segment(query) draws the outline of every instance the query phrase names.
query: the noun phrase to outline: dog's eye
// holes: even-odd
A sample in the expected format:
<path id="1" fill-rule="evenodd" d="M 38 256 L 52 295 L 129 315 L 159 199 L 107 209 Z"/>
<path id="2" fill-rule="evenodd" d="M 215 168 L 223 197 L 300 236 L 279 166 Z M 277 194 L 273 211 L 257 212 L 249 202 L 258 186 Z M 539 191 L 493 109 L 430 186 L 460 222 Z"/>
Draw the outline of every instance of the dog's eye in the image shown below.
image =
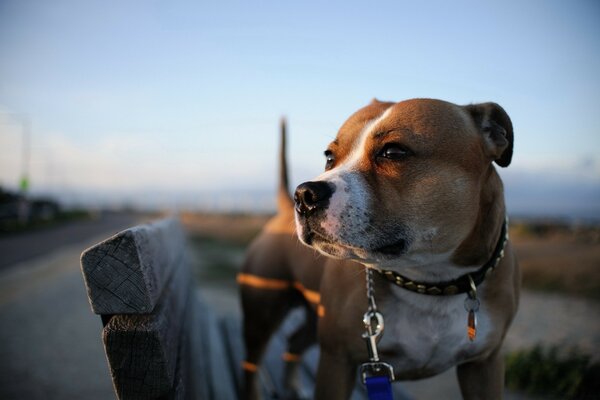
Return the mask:
<path id="1" fill-rule="evenodd" d="M 401 145 L 394 143 L 387 143 L 383 148 L 377 156 L 392 160 L 402 160 L 409 156 L 413 154 L 411 150 Z"/>
<path id="2" fill-rule="evenodd" d="M 324 153 L 324 154 L 326 158 L 326 162 L 325 169 L 328 170 L 332 168 L 335 161 L 335 158 L 333 154 L 330 150 L 326 150 Z"/>

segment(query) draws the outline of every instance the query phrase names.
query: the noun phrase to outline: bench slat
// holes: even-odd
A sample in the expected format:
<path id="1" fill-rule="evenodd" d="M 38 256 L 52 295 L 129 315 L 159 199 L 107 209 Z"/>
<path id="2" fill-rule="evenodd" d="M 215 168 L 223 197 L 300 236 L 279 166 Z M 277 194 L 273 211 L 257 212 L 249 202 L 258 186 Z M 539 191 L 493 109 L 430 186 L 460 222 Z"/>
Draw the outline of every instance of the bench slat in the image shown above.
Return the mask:
<path id="1" fill-rule="evenodd" d="M 226 317 L 221 319 L 221 328 L 227 352 L 228 365 L 232 372 L 238 391 L 241 390 L 243 383 L 243 379 L 241 366 L 245 354 L 245 350 L 242 338 L 241 325 L 241 321 L 232 317 Z"/>
<path id="2" fill-rule="evenodd" d="M 202 331 L 208 321 L 200 303 L 193 290 L 189 297 L 185 315 L 182 336 L 182 344 L 179 349 L 178 362 L 175 379 L 175 388 L 172 398 L 176 400 L 207 400 L 211 399 L 210 393 L 210 386 L 208 368 L 202 342 L 204 339 Z"/>
<path id="3" fill-rule="evenodd" d="M 202 312 L 207 318 L 207 325 L 203 328 L 206 335 L 203 339 L 204 353 L 207 357 L 206 361 L 209 366 L 206 372 L 210 378 L 211 386 L 211 399 L 234 399 L 238 398 L 236 383 L 231 369 L 223 333 L 221 329 L 221 325 L 217 316 L 202 303 L 204 307 Z"/>
<path id="4" fill-rule="evenodd" d="M 186 308 L 190 294 L 191 278 L 189 270 L 182 266 L 177 268 L 166 288 L 160 301 L 152 314 L 142 315 L 114 315 L 103 330 L 103 339 L 115 388 L 120 399 L 144 399 L 155 398 L 169 394 L 176 383 L 174 380 Z"/>
<path id="5" fill-rule="evenodd" d="M 185 238 L 180 223 L 175 219 L 166 219 L 150 224 L 137 226 L 126 230 L 82 252 L 81 264 L 88 295 L 93 312 L 97 314 L 145 314 L 153 310 L 166 282 L 169 278 L 173 268 L 183 256 L 185 249 Z"/>

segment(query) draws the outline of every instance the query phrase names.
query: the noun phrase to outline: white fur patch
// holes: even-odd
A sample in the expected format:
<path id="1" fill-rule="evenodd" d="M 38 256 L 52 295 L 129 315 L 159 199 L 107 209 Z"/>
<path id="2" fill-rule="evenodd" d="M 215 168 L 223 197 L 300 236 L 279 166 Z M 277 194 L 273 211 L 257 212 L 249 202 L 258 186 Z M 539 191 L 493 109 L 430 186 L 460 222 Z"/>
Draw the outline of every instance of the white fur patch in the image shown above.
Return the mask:
<path id="1" fill-rule="evenodd" d="M 401 288 L 393 287 L 393 296 L 383 302 L 383 310 L 386 320 L 386 329 L 379 349 L 402 355 L 385 360 L 392 363 L 398 375 L 423 368 L 431 373 L 439 373 L 458 363 L 473 358 L 489 348 L 493 330 L 486 306 L 482 304 L 477 314 L 478 321 L 476 339 L 472 343 L 467 337 L 467 313 L 464 307 L 465 295 L 447 296 L 439 297 L 422 295 L 409 292 Z"/>
<path id="2" fill-rule="evenodd" d="M 342 244 L 352 244 L 353 247 L 366 247 L 368 243 L 365 240 L 364 228 L 369 224 L 368 220 L 370 211 L 371 195 L 367 192 L 365 183 L 359 174 L 350 172 L 342 172 L 333 179 L 328 181 L 334 184 L 336 188 L 331 198 L 324 218 L 321 224 L 321 228 L 329 235 L 335 238 Z"/>
<path id="3" fill-rule="evenodd" d="M 378 125 L 390 115 L 392 106 L 383 112 L 380 116 L 368 122 L 363 129 L 360 135 L 359 139 L 355 144 L 351 153 L 346 160 L 339 168 L 343 170 L 353 170 L 354 168 L 360 161 L 365 155 L 366 144 L 368 140 L 372 135 L 375 128 Z"/>
<path id="4" fill-rule="evenodd" d="M 359 248 L 367 245 L 364 229 L 369 225 L 369 207 L 372 197 L 362 176 L 355 168 L 365 155 L 366 144 L 377 126 L 390 115 L 390 107 L 378 117 L 366 123 L 354 145 L 351 152 L 343 163 L 317 177 L 314 181 L 327 181 L 335 186 L 335 190 L 330 200 L 325 217 L 320 225 L 329 236 L 338 239 L 341 244 L 350 243 L 354 246 Z"/>

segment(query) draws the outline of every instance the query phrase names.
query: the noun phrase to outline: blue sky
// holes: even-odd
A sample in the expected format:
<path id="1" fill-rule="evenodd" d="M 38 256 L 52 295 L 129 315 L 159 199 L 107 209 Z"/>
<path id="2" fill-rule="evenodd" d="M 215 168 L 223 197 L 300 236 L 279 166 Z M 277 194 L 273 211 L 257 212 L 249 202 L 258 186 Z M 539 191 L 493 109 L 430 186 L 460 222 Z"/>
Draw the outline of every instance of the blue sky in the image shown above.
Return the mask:
<path id="1" fill-rule="evenodd" d="M 75 1 L 0 0 L 0 185 L 15 187 L 19 176 L 23 118 L 32 122 L 32 156 L 30 170 L 33 191 L 56 193 L 83 201 L 91 198 L 147 202 L 158 199 L 165 204 L 192 206 L 201 192 L 265 191 L 269 197 L 274 189 L 278 118 L 284 113 L 290 121 L 290 160 L 294 184 L 318 174 L 324 164 L 322 151 L 349 114 L 373 99 L 398 100 L 415 97 L 440 98 L 461 104 L 495 100 L 507 110 L 515 127 L 515 155 L 513 165 L 502 172 L 506 182 L 508 201 L 514 212 L 579 213 L 600 217 L 600 77 L 600 4 L 595 1 L 555 1 L 321 2 Z"/>

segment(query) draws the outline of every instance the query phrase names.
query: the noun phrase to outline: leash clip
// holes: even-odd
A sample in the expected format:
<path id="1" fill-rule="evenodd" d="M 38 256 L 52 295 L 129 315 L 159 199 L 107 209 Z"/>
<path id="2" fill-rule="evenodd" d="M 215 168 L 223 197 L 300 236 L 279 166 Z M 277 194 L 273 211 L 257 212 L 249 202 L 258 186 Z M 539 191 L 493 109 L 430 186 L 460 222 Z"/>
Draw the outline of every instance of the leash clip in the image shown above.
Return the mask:
<path id="1" fill-rule="evenodd" d="M 368 310 L 363 317 L 363 322 L 367 331 L 362 336 L 366 343 L 370 362 L 379 362 L 379 357 L 377 349 L 377 339 L 383 334 L 384 326 L 384 321 L 383 316 L 379 311 Z"/>
<path id="2" fill-rule="evenodd" d="M 369 357 L 369 362 L 361 364 L 361 376 L 363 384 L 367 384 L 368 379 L 374 377 L 387 377 L 390 383 L 395 380 L 394 372 L 393 368 L 390 364 L 380 361 L 377 346 L 377 339 L 383 334 L 384 326 L 384 321 L 383 316 L 379 311 L 368 310 L 363 317 L 363 322 L 365 325 L 366 331 L 362 336 L 366 343 Z"/>

